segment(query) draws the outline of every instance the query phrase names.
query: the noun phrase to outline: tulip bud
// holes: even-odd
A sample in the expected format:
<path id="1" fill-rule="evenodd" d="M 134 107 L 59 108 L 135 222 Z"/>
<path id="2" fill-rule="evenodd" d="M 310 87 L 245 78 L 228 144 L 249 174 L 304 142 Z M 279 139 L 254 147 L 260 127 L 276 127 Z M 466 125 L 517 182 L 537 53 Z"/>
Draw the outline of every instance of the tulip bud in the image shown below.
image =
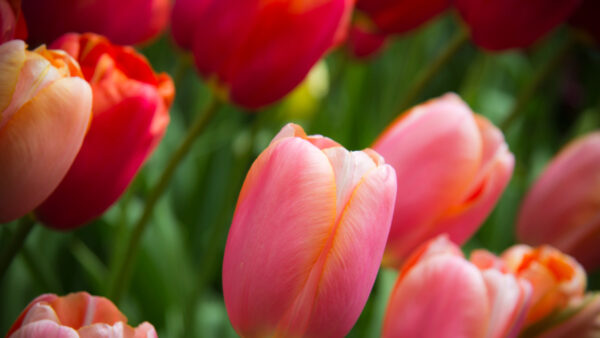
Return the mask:
<path id="1" fill-rule="evenodd" d="M 145 58 L 129 47 L 114 46 L 105 38 L 92 34 L 68 34 L 54 43 L 54 47 L 63 49 L 78 60 L 93 90 L 93 120 L 80 152 L 65 178 L 51 196 L 36 210 L 36 214 L 43 223 L 57 229 L 70 229 L 84 224 L 100 215 L 119 198 L 129 184 L 140 167 L 162 138 L 169 121 L 168 110 L 173 98 L 174 90 L 173 84 L 169 76 L 165 74 L 156 75 Z"/>
<path id="2" fill-rule="evenodd" d="M 470 28 L 472 40 L 481 47 L 491 50 L 501 50 L 528 47 L 567 19 L 579 6 L 582 0 L 526 0 L 456 0 L 455 5 L 463 19 Z"/>
<path id="3" fill-rule="evenodd" d="M 356 6 L 359 11 L 369 17 L 380 32 L 390 34 L 397 34 L 406 32 L 416 28 L 438 15 L 450 7 L 452 1 L 448 0 L 358 0 Z"/>
<path id="4" fill-rule="evenodd" d="M 566 253 L 573 256 L 588 269 L 593 269 L 600 266 L 600 248 L 597 244 L 600 240 L 600 132 L 594 132 L 571 143 L 555 157 L 535 183 L 526 196 L 520 211 L 517 224 L 517 235 L 520 241 L 533 245 L 549 244 Z"/>
<path id="5" fill-rule="evenodd" d="M 174 39 L 180 46 L 193 52 L 198 71 L 215 85 L 218 91 L 235 103 L 250 109 L 256 109 L 274 102 L 283 97 L 301 82 L 314 64 L 334 45 L 340 41 L 353 7 L 353 0 L 291 0 L 287 1 L 273 0 L 250 0 L 246 1 L 230 0 L 210 0 L 206 1 L 180 0 L 175 3 L 172 20 L 172 30 Z"/>
<path id="6" fill-rule="evenodd" d="M 13 220 L 26 214 L 43 202 L 58 185 L 67 172 L 82 144 L 91 117 L 92 95 L 89 85 L 81 78 L 81 72 L 77 63 L 68 55 L 62 51 L 48 50 L 43 46 L 33 51 L 27 51 L 25 43 L 20 40 L 13 40 L 0 45 L 0 219 L 0 223 Z"/>
<path id="7" fill-rule="evenodd" d="M 516 245 L 504 252 L 501 257 L 509 271 L 519 278 L 526 280 L 532 285 L 532 305 L 528 312 L 525 324 L 529 325 L 538 321 L 558 310 L 566 308 L 568 304 L 575 300 L 579 300 L 583 297 L 586 286 L 586 276 L 582 267 L 572 258 L 549 246 L 543 246 L 535 249 L 525 245 Z"/>
<path id="8" fill-rule="evenodd" d="M 505 142 L 502 133 L 485 118 L 474 114 L 464 102 L 455 94 L 446 95 L 413 108 L 392 124 L 379 138 L 373 146 L 397 172 L 398 193 L 393 221 L 384 258 L 384 266 L 399 267 L 407 256 L 421 244 L 443 233 L 448 233 L 451 240 L 461 245 L 477 230 L 494 206 L 507 184 L 512 174 L 514 159 Z"/>
<path id="9" fill-rule="evenodd" d="M 479 268 L 474 264 L 464 259 L 459 247 L 454 244 L 444 235 L 430 241 L 416 250 L 401 271 L 389 299 L 383 326 L 383 337 L 462 337 L 469 338 L 492 337 L 516 337 L 522 325 L 523 318 L 529 305 L 531 290 L 529 283 L 516 279 L 513 275 L 494 268 Z"/>
<path id="10" fill-rule="evenodd" d="M 27 29 L 21 9 L 20 0 L 0 0 L 0 44 L 13 39 L 19 39 L 23 40 L 27 38 Z"/>
<path id="11" fill-rule="evenodd" d="M 115 43 L 126 45 L 144 42 L 156 36 L 166 27 L 170 13 L 171 0 L 88 0 L 84 1 L 74 0 L 21 0 L 24 13 L 28 23 L 30 42 L 35 43 L 49 43 L 67 33 L 73 32 L 82 33 L 91 32 L 103 35 Z"/>
<path id="12" fill-rule="evenodd" d="M 235 330 L 243 337 L 277 336 L 282 337 L 341 337 L 348 333 L 362 311 L 374 282 L 380 263 L 392 215 L 396 187 L 394 170 L 383 162 L 383 158 L 371 150 L 350 152 L 331 140 L 321 136 L 307 136 L 298 125 L 287 124 L 252 165 L 241 190 L 225 250 L 223 266 L 223 291 L 228 315 Z"/>
<path id="13" fill-rule="evenodd" d="M 80 292 L 61 297 L 51 294 L 45 294 L 38 297 L 29 304 L 13 325 L 7 334 L 6 338 L 18 338 L 22 337 L 35 338 L 55 337 L 60 338 L 79 338 L 94 337 L 98 338 L 119 337 L 144 338 L 158 338 L 153 326 L 145 321 L 136 328 L 127 325 L 127 318 L 107 298 L 92 296 L 85 292 Z"/>

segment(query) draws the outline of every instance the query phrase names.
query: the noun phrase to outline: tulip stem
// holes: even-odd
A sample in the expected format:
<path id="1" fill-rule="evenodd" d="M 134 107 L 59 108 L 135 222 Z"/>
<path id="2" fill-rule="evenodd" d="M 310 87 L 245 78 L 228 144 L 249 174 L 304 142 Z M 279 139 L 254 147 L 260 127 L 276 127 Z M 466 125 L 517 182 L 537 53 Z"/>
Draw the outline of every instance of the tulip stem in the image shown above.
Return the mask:
<path id="1" fill-rule="evenodd" d="M 513 106 L 506 119 L 501 124 L 501 129 L 505 132 L 509 129 L 530 101 L 532 97 L 536 92 L 546 81 L 549 76 L 552 75 L 568 54 L 571 49 L 575 44 L 575 40 L 571 38 L 567 38 L 567 41 L 543 64 L 533 76 L 531 81 L 527 83 L 522 91 L 518 95 Z"/>
<path id="2" fill-rule="evenodd" d="M 168 186 L 170 181 L 178 166 L 189 152 L 194 142 L 207 126 L 221 106 L 221 101 L 213 96 L 210 101 L 203 114 L 200 114 L 188 131 L 185 137 L 173 154 L 158 181 L 150 193 L 145 205 L 143 212 L 135 225 L 131 234 L 126 251 L 116 273 L 115 278 L 108 291 L 108 297 L 118 304 L 123 292 L 130 277 L 132 265 L 138 249 L 141 238 L 153 213 L 154 208 Z"/>
<path id="3" fill-rule="evenodd" d="M 464 28 L 460 27 L 450 41 L 436 58 L 418 74 L 416 79 L 398 106 L 398 114 L 403 113 L 407 108 L 411 106 L 421 93 L 431 81 L 452 58 L 469 40 L 469 34 Z"/>
<path id="4" fill-rule="evenodd" d="M 8 244 L 0 254 L 0 280 L 2 280 L 8 268 L 19 251 L 24 245 L 27 238 L 34 226 L 36 222 L 30 214 L 20 219 L 16 232 L 13 236 Z"/>

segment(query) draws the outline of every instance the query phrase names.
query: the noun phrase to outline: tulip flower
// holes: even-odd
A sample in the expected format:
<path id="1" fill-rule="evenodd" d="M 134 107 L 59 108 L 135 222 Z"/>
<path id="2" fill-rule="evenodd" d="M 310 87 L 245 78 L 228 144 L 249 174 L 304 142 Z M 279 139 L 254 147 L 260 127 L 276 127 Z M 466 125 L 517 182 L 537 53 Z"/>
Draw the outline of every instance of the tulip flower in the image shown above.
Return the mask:
<path id="1" fill-rule="evenodd" d="M 21 9 L 20 0 L 0 0 L 0 44 L 13 39 L 19 39 L 23 40 L 27 38 L 27 29 Z"/>
<path id="2" fill-rule="evenodd" d="M 570 25 L 583 31 L 598 45 L 600 45 L 600 26 L 597 21 L 597 17 L 600 12 L 600 2 L 596 0 L 583 0 L 582 4 L 569 20 Z"/>
<path id="3" fill-rule="evenodd" d="M 145 58 L 129 47 L 114 46 L 105 38 L 92 34 L 69 34 L 56 41 L 52 46 L 63 49 L 78 60 L 93 91 L 93 120 L 80 152 L 65 178 L 49 198 L 36 210 L 36 214 L 41 221 L 52 228 L 65 230 L 80 226 L 102 214 L 125 190 L 142 164 L 159 142 L 164 134 L 169 121 L 168 110 L 173 98 L 174 90 L 173 84 L 169 76 L 165 74 L 156 75 Z"/>
<path id="4" fill-rule="evenodd" d="M 10 329 L 6 338 L 44 338 L 48 337 L 63 338 L 103 338 L 120 337 L 143 338 L 158 338 L 153 326 L 145 321 L 136 328 L 127 325 L 127 318 L 107 298 L 92 296 L 85 292 L 80 292 L 61 297 L 51 294 L 45 294 L 38 297 L 29 304 Z"/>
<path id="5" fill-rule="evenodd" d="M 283 97 L 301 82 L 311 68 L 330 48 L 341 40 L 345 32 L 354 1 L 350 0 L 311 0 L 307 1 L 295 0 L 284 1 L 276 0 L 210 0 L 206 1 L 180 0 L 174 4 L 172 20 L 172 35 L 179 46 L 193 52 L 196 65 L 200 73 L 216 86 L 218 91 L 233 102 L 247 108 L 256 109 L 274 102 Z"/>
<path id="6" fill-rule="evenodd" d="M 397 34 L 406 32 L 416 28 L 438 15 L 450 7 L 451 1 L 445 0 L 358 0 L 356 6 L 360 13 L 370 18 L 373 24 L 380 32 L 388 34 Z"/>
<path id="7" fill-rule="evenodd" d="M 41 47 L 33 51 L 26 50 L 26 44 L 20 40 L 13 40 L 0 45 L 0 219 L 0 223 L 11 221 L 24 215 L 32 210 L 45 200 L 58 185 L 69 169 L 82 144 L 91 117 L 92 95 L 89 84 L 81 78 L 81 71 L 76 61 L 62 51 L 51 50 Z"/>
<path id="8" fill-rule="evenodd" d="M 359 59 L 367 59 L 383 49 L 386 43 L 387 35 L 379 33 L 368 23 L 362 23 L 362 21 L 356 20 L 350 29 L 348 36 L 348 46 L 352 55 Z"/>
<path id="9" fill-rule="evenodd" d="M 407 256 L 421 244 L 443 233 L 448 233 L 451 240 L 461 245 L 477 230 L 494 206 L 511 177 L 515 158 L 509 151 L 501 132 L 484 117 L 473 114 L 467 105 L 455 94 L 447 94 L 411 109 L 389 127 L 374 144 L 373 149 L 379 153 L 395 168 L 398 179 L 398 196 L 383 264 L 392 267 L 399 267 Z"/>
<path id="10" fill-rule="evenodd" d="M 522 326 L 524 316 L 528 308 L 531 295 L 531 286 L 525 281 L 520 281 L 513 275 L 491 267 L 480 268 L 464 258 L 459 247 L 452 243 L 447 236 L 442 235 L 426 243 L 414 252 L 401 271 L 389 299 L 383 325 L 383 337 L 454 337 L 473 338 L 496 337 L 516 337 Z"/>
<path id="11" fill-rule="evenodd" d="M 517 224 L 517 236 L 521 242 L 533 245 L 549 244 L 574 257 L 589 270 L 600 266 L 600 249 L 598 245 L 600 238 L 600 132 L 594 132 L 571 143 L 554 158 L 526 195 L 519 214 Z"/>
<path id="12" fill-rule="evenodd" d="M 558 0 L 554 1 L 542 0 L 489 0 L 485 1 L 477 0 L 455 0 L 455 6 L 470 29 L 472 40 L 478 45 L 486 49 L 496 51 L 517 48 L 528 47 L 547 34 L 554 28 L 569 18 L 581 3 L 583 0 Z"/>
<path id="13" fill-rule="evenodd" d="M 156 36 L 166 27 L 170 13 L 171 0 L 30 0 L 21 0 L 24 14 L 28 25 L 30 41 L 35 44 L 50 43 L 64 34 L 73 32 L 82 33 L 91 32 L 103 35 L 115 43 L 126 45 L 144 42 Z"/>
<path id="14" fill-rule="evenodd" d="M 364 307 L 379 268 L 392 215 L 396 187 L 394 170 L 383 162 L 383 158 L 371 150 L 350 152 L 331 140 L 321 136 L 307 136 L 300 126 L 287 124 L 252 165 L 241 190 L 226 245 L 223 266 L 223 290 L 226 308 L 233 327 L 242 337 L 341 337 L 349 332 Z"/>
<path id="15" fill-rule="evenodd" d="M 587 295 L 585 298 L 575 301 L 566 309 L 562 312 L 557 314 L 556 321 L 543 326 L 540 330 L 534 330 L 539 332 L 533 332 L 533 334 L 528 334 L 533 330 L 526 330 L 524 336 L 533 336 L 541 338 L 561 338 L 566 337 L 589 338 L 597 338 L 600 334 L 600 294 L 596 293 Z"/>

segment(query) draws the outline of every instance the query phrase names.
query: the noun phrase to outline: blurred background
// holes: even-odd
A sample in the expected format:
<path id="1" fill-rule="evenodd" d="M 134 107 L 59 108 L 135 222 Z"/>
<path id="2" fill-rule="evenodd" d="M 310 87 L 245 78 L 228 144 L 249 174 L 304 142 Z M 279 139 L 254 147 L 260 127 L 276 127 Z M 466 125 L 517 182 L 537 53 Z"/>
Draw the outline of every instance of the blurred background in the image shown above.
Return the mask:
<path id="1" fill-rule="evenodd" d="M 164 196 L 158 203 L 142 240 L 130 283 L 118 305 L 133 325 L 145 320 L 153 323 L 161 337 L 236 337 L 226 314 L 221 287 L 221 268 L 224 246 L 239 191 L 249 166 L 285 123 L 297 122 L 309 133 L 326 135 L 350 149 L 362 149 L 371 145 L 379 133 L 407 107 L 450 91 L 458 93 L 474 111 L 487 117 L 503 129 L 508 144 L 517 159 L 514 176 L 495 209 L 477 234 L 463 249 L 467 252 L 481 246 L 498 253 L 514 243 L 514 220 L 523 195 L 551 157 L 572 138 L 600 127 L 600 51 L 592 45 L 573 41 L 573 32 L 563 26 L 530 48 L 499 53 L 485 52 L 466 40 L 414 98 L 409 92 L 448 44 L 464 29 L 454 13 L 450 12 L 412 32 L 389 40 L 387 48 L 368 60 L 358 61 L 343 46 L 333 51 L 311 71 L 304 83 L 282 101 L 257 113 L 249 113 L 232 105 L 222 106 L 178 169 Z M 40 226 L 36 226 L 0 283 L 0 332 L 6 332 L 22 309 L 37 295 L 50 292 L 60 294 L 83 290 L 99 295 L 106 295 L 109 281 L 115 277 L 115 268 L 127 245 L 128 235 L 141 212 L 146 198 L 189 125 L 208 103 L 210 94 L 206 84 L 195 72 L 191 55 L 177 48 L 168 34 L 164 34 L 150 43 L 139 47 L 155 69 L 169 73 L 176 84 L 176 99 L 170 111 L 171 121 L 165 138 L 122 197 L 103 217 L 76 231 L 62 233 Z M 387 297 L 395 279 L 394 271 L 381 270 L 369 301 L 349 337 L 379 337 Z M 16 222 L 0 227 L 0 247 L 4 247 L 15 232 Z M 590 290 L 600 290 L 600 273 L 590 275 Z M 519 99 L 527 90 L 526 100 Z"/>

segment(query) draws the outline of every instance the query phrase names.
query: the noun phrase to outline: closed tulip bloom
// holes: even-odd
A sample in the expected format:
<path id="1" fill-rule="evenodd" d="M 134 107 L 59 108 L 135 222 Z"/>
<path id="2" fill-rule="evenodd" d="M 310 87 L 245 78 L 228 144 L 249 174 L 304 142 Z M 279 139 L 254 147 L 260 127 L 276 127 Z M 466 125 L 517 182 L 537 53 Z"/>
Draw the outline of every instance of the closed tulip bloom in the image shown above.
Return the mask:
<path id="1" fill-rule="evenodd" d="M 358 0 L 356 4 L 357 9 L 363 14 L 370 18 L 374 25 L 378 28 L 380 32 L 390 34 L 397 34 L 406 32 L 416 28 L 438 15 L 450 7 L 452 1 L 448 0 Z"/>
<path id="2" fill-rule="evenodd" d="M 127 325 L 127 318 L 107 298 L 92 296 L 85 292 L 80 292 L 61 297 L 51 294 L 45 294 L 38 297 L 29 304 L 13 325 L 7 334 L 6 338 L 44 338 L 48 337 L 61 338 L 158 338 L 153 326 L 145 321 L 136 328 Z"/>
<path id="3" fill-rule="evenodd" d="M 522 326 L 524 316 L 528 308 L 531 294 L 531 287 L 526 281 L 520 281 L 511 274 L 492 267 L 481 268 L 465 259 L 459 247 L 454 244 L 445 236 L 439 236 L 416 250 L 401 271 L 389 299 L 383 325 L 383 337 L 464 338 L 507 337 L 516 337 Z"/>
<path id="4" fill-rule="evenodd" d="M 527 194 L 521 208 L 517 223 L 517 235 L 520 241 L 532 245 L 549 244 L 574 257 L 588 269 L 594 269 L 600 266 L 600 249 L 598 245 L 600 238 L 600 132 L 593 132 L 571 143 L 552 160 Z"/>
<path id="5" fill-rule="evenodd" d="M 174 6 L 172 20 L 172 31 L 174 39 L 180 46 L 193 52 L 198 71 L 216 86 L 221 93 L 233 102 L 247 108 L 256 109 L 274 102 L 281 98 L 298 85 L 317 61 L 334 45 L 340 41 L 344 34 L 354 2 L 353 0 L 202 0 L 177 0 Z"/>
<path id="6" fill-rule="evenodd" d="M 84 224 L 100 215 L 119 198 L 131 181 L 145 160 L 161 140 L 169 121 L 168 110 L 174 95 L 173 83 L 167 74 L 156 75 L 145 58 L 131 48 L 113 45 L 105 38 L 92 34 L 69 34 L 54 43 L 54 47 L 63 49 L 77 59 L 81 65 L 85 79 L 89 81 L 93 92 L 93 117 L 88 134 L 76 159 L 65 178 L 49 198 L 36 210 L 36 214 L 43 223 L 56 229 L 70 229 Z"/>
<path id="7" fill-rule="evenodd" d="M 13 40 L 0 45 L 0 223 L 13 220 L 26 214 L 43 202 L 58 185 L 69 169 L 82 144 L 91 117 L 92 95 L 89 84 L 81 78 L 81 72 L 76 61 L 62 51 L 48 50 L 43 46 L 33 51 L 28 51 L 24 42 L 20 40 Z"/>
<path id="8" fill-rule="evenodd" d="M 240 193 L 225 250 L 223 266 L 223 290 L 226 308 L 231 322 L 237 333 L 244 337 L 341 337 L 348 333 L 361 313 L 373 285 L 380 263 L 391 219 L 396 189 L 394 170 L 383 162 L 382 158 L 372 150 L 350 152 L 331 140 L 321 136 L 307 136 L 298 125 L 286 125 L 252 165 Z"/>
<path id="9" fill-rule="evenodd" d="M 156 36 L 166 27 L 170 13 L 171 0 L 35 0 L 21 0 L 23 9 L 29 30 L 29 40 L 34 44 L 49 43 L 65 34 L 73 32 L 82 33 L 91 32 L 103 35 L 115 43 L 126 45 L 144 42 Z"/>
<path id="10" fill-rule="evenodd" d="M 398 193 L 392 226 L 384 258 L 384 266 L 399 267 L 409 254 L 421 244 L 443 233 L 448 233 L 451 240 L 458 244 L 464 243 L 480 226 L 492 209 L 506 186 L 512 174 L 514 158 L 508 149 L 501 132 L 484 117 L 474 114 L 456 94 L 448 94 L 413 108 L 392 124 L 376 141 L 373 148 L 385 158 L 387 162 L 395 168 L 398 180 Z"/>
<path id="11" fill-rule="evenodd" d="M 498 51 L 507 49 L 528 47 L 547 34 L 554 28 L 569 18 L 581 3 L 583 0 L 557 0 L 553 1 L 543 0 L 489 0 L 485 1 L 479 0 L 455 0 L 455 6 L 470 29 L 472 40 L 479 46 L 489 50 Z"/>
<path id="12" fill-rule="evenodd" d="M 27 38 L 27 29 L 21 9 L 20 0 L 0 0 L 0 44 L 13 39 L 19 39 L 23 40 Z"/>

